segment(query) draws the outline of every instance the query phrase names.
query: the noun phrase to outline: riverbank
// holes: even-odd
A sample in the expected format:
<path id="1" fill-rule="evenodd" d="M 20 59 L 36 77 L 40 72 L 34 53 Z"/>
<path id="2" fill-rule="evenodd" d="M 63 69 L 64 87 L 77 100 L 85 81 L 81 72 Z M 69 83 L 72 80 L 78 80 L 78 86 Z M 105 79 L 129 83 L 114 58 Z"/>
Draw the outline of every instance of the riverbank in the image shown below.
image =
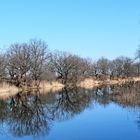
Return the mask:
<path id="1" fill-rule="evenodd" d="M 96 80 L 93 78 L 86 78 L 86 79 L 82 81 L 78 84 L 76 85 L 80 88 L 87 89 L 92 89 L 96 87 L 99 87 L 105 85 L 118 85 L 116 84 L 120 85 L 130 82 L 136 82 L 140 81 L 140 77 L 132 77 L 134 78 L 129 78 L 113 80 L 108 79 L 106 80 Z M 0 98 L 5 98 L 7 97 L 16 95 L 18 92 L 23 91 L 29 91 L 36 90 L 36 88 L 24 88 L 22 89 L 18 88 L 15 86 L 5 83 L 1 83 L 0 86 Z M 58 82 L 54 81 L 50 82 L 42 81 L 39 88 L 41 94 L 42 93 L 52 92 L 61 91 L 64 87 L 64 85 Z"/>
<path id="2" fill-rule="evenodd" d="M 9 97 L 11 97 L 17 94 L 21 89 L 20 89 L 13 85 L 11 85 L 7 83 L 0 83 L 0 99 L 5 99 Z"/>
<path id="3" fill-rule="evenodd" d="M 41 93 L 52 92 L 61 91 L 64 87 L 64 85 L 60 83 L 55 81 L 49 82 L 44 81 L 40 83 L 40 87 L 39 88 Z"/>
<path id="4" fill-rule="evenodd" d="M 78 86 L 79 87 L 86 89 L 90 89 L 101 86 L 106 85 L 118 85 L 116 84 L 120 85 L 131 82 L 135 82 L 133 83 L 140 81 L 140 77 L 132 77 L 134 78 L 130 77 L 132 78 L 128 78 L 122 79 L 120 78 L 116 80 L 109 80 L 111 79 L 104 80 L 100 81 L 102 80 L 96 80 L 92 78 L 87 78 L 79 83 Z"/>
<path id="5" fill-rule="evenodd" d="M 35 87 L 23 87 L 22 89 L 10 84 L 3 82 L 4 83 L 0 83 L 0 99 L 3 98 L 1 99 L 9 97 L 16 95 L 18 92 L 26 92 L 31 91 L 35 91 L 38 89 Z M 40 84 L 39 89 L 40 93 L 43 93 L 41 94 L 48 92 L 52 92 L 61 91 L 64 86 L 64 85 L 60 83 L 55 81 L 51 82 L 42 81 Z"/>

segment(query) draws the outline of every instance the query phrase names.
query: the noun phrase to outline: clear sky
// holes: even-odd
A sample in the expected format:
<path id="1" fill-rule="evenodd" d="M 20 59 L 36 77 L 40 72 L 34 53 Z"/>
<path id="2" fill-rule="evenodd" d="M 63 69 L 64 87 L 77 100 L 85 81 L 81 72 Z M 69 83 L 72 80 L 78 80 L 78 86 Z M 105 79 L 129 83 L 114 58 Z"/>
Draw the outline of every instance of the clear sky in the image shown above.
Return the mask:
<path id="1" fill-rule="evenodd" d="M 126 56 L 133 57 L 135 51 L 140 43 L 140 0 L 0 0 L 0 47 L 3 49 L 9 45 L 10 43 L 27 41 L 32 38 L 36 38 L 44 40 L 48 43 L 50 50 L 55 50 L 65 51 L 77 54 L 81 56 L 86 57 L 98 58 L 102 56 L 106 57 L 111 59 L 122 55 Z"/>

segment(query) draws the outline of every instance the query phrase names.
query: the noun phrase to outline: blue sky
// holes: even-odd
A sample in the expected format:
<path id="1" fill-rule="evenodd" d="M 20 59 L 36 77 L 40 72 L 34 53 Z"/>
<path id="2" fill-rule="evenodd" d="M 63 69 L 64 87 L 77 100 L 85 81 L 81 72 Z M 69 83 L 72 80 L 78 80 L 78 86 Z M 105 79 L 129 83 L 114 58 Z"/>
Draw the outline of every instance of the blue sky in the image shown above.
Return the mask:
<path id="1" fill-rule="evenodd" d="M 112 59 L 118 56 L 124 55 L 125 56 L 133 57 L 137 48 L 140 43 L 140 0 L 0 0 L 0 47 L 3 49 L 9 46 L 9 44 L 16 42 L 23 42 L 27 41 L 32 38 L 36 38 L 44 40 L 47 42 L 50 50 L 57 50 L 70 52 L 79 55 L 83 57 L 90 57 L 96 59 L 102 56 Z"/>

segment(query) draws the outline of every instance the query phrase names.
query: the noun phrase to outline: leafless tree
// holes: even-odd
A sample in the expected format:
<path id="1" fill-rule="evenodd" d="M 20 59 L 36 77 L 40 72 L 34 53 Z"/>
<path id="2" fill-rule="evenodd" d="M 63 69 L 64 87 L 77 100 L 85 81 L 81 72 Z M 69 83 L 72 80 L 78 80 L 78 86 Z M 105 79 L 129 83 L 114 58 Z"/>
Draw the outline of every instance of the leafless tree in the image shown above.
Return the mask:
<path id="1" fill-rule="evenodd" d="M 138 60 L 137 67 L 138 71 L 138 75 L 140 75 L 140 45 L 136 51 L 135 60 Z"/>
<path id="2" fill-rule="evenodd" d="M 75 55 L 70 54 L 63 52 L 65 53 L 61 52 L 57 52 L 53 54 L 52 55 L 50 62 L 51 68 L 53 72 L 55 72 L 57 79 L 61 79 L 62 83 L 65 84 L 69 83 L 73 83 L 73 84 L 77 82 L 79 77 L 83 75 L 86 75 L 88 67 L 88 65 L 85 60 Z"/>
<path id="3" fill-rule="evenodd" d="M 46 42 L 39 40 L 32 40 L 29 42 L 30 52 L 30 69 L 31 67 L 30 71 L 31 77 L 35 84 L 35 86 L 39 86 L 41 79 L 42 75 L 44 71 L 45 66 L 47 62 L 47 60 L 49 57 L 48 48 L 48 44 L 47 46 Z"/>
<path id="4" fill-rule="evenodd" d="M 21 87 L 28 83 L 33 84 L 33 82 L 35 86 L 39 86 L 39 85 L 43 71 L 44 71 L 44 65 L 46 64 L 47 56 L 48 58 L 47 48 L 47 44 L 44 42 L 40 40 L 32 40 L 28 43 L 24 43 L 20 44 L 19 43 L 13 44 L 11 45 L 6 54 L 7 66 L 6 66 L 9 77 L 11 82 L 17 86 Z"/>
<path id="5" fill-rule="evenodd" d="M 1 54 L 0 57 L 0 82 L 4 81 L 6 76 L 6 66 L 5 59 L 4 55 Z"/>
<path id="6" fill-rule="evenodd" d="M 132 59 L 131 59 L 127 57 L 120 57 L 116 58 L 114 61 L 113 59 L 111 66 L 112 64 L 111 68 L 112 67 L 113 76 L 116 77 L 128 77 L 132 75 L 133 68 L 132 67 L 132 63 L 133 63 Z"/>
<path id="7" fill-rule="evenodd" d="M 23 83 L 26 82 L 26 77 L 29 72 L 31 63 L 30 58 L 30 49 L 28 45 L 26 44 L 20 44 L 16 43 L 18 44 L 12 44 L 8 50 L 6 54 L 7 65 L 6 66 L 9 77 L 11 82 L 15 84 L 17 86 L 22 86 Z"/>
<path id="8" fill-rule="evenodd" d="M 54 78 L 61 79 L 62 83 L 64 84 L 71 83 L 76 84 L 76 83 L 84 78 L 88 77 L 93 76 L 97 78 L 104 79 L 108 78 L 109 76 L 112 78 L 117 77 L 121 77 L 138 76 L 140 73 L 140 62 L 136 62 L 134 63 L 131 58 L 127 57 L 119 57 L 114 60 L 107 60 L 109 59 L 103 57 L 98 60 L 96 61 L 98 62 L 94 62 L 90 59 L 87 59 L 79 57 L 79 56 L 63 52 L 58 52 L 50 54 L 48 48 L 48 46 L 45 41 L 33 39 L 26 43 L 18 43 L 12 44 L 4 55 L 4 58 L 1 54 L 0 57 L 0 80 L 7 79 L 12 83 L 19 87 L 28 86 L 39 86 L 41 80 L 54 80 Z M 140 61 L 140 47 L 139 47 L 136 54 L 135 60 L 139 60 Z"/>
<path id="9" fill-rule="evenodd" d="M 97 61 L 98 73 L 105 75 L 108 75 L 109 71 L 109 60 L 106 58 L 103 57 L 101 58 Z"/>

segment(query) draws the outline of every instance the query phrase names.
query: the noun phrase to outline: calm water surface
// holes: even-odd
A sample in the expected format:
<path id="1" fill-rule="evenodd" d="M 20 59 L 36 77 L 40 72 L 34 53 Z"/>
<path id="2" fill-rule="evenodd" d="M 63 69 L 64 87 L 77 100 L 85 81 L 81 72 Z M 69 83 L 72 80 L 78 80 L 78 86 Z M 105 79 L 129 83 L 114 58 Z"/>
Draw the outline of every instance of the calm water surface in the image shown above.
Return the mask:
<path id="1" fill-rule="evenodd" d="M 131 83 L 123 86 L 117 86 L 97 88 L 92 90 L 86 90 L 74 88 L 70 89 L 66 88 L 63 91 L 55 93 L 49 93 L 42 95 L 38 92 L 33 94 L 31 93 L 26 94 L 18 93 L 15 97 L 11 97 L 6 100 L 0 100 L 0 140 L 4 140 L 8 139 L 13 140 L 29 140 L 36 139 L 45 140 L 43 139 L 52 140 L 112 140 L 140 140 L 140 83 L 135 84 Z"/>

